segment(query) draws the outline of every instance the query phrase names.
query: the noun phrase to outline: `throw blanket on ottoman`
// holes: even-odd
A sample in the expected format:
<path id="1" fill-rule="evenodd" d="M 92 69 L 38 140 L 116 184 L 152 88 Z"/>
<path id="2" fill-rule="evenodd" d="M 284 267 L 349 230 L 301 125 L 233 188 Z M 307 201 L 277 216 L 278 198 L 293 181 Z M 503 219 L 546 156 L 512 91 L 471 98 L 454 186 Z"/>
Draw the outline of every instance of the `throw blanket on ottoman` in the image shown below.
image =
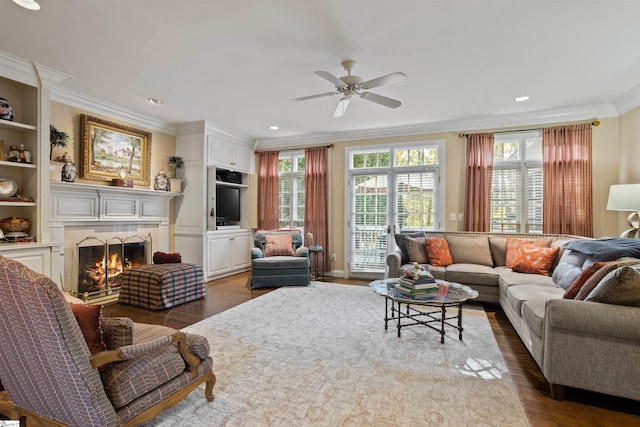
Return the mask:
<path id="1" fill-rule="evenodd" d="M 150 264 L 138 266 L 123 272 L 121 288 L 119 295 L 119 302 L 155 310 L 164 309 L 205 297 L 206 289 L 202 268 L 196 265 L 183 263 L 171 263 L 167 264 Z"/>

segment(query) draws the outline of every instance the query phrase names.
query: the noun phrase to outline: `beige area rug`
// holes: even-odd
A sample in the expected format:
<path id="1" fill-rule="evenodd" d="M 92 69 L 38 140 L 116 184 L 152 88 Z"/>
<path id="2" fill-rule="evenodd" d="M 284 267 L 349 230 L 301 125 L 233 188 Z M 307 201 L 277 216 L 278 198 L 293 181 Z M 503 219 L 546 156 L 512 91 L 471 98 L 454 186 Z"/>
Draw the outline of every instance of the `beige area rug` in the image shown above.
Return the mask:
<path id="1" fill-rule="evenodd" d="M 526 417 L 483 309 L 465 308 L 463 316 L 463 341 L 458 340 L 457 331 L 451 330 L 443 345 L 437 332 L 421 325 L 402 329 L 402 337 L 398 338 L 394 327 L 384 330 L 384 299 L 367 287 L 313 282 L 311 286 L 282 288 L 190 326 L 184 331 L 205 335 L 210 340 L 214 371 L 217 376 L 214 402 L 207 403 L 203 389 L 196 389 L 182 402 L 144 426 L 500 426 L 527 426 Z"/>

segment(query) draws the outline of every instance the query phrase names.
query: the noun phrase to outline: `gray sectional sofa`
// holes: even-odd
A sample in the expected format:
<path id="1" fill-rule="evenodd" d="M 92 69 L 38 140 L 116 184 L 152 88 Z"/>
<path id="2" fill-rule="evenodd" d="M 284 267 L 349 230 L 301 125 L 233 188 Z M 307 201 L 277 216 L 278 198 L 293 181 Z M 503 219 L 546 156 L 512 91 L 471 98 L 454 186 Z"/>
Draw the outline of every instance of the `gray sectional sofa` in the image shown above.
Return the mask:
<path id="1" fill-rule="evenodd" d="M 407 251 L 407 237 L 446 237 L 453 263 L 446 266 L 428 266 L 435 278 L 466 284 L 479 292 L 478 301 L 499 303 L 523 342 L 536 361 L 550 385 L 552 397 L 560 400 L 564 398 L 564 387 L 568 386 L 622 397 L 640 400 L 640 309 L 638 281 L 640 265 L 640 257 L 621 257 L 619 252 L 603 253 L 580 249 L 581 242 L 595 241 L 574 236 L 444 232 L 418 232 L 420 233 L 395 235 L 398 248 L 387 256 L 388 277 L 397 277 L 412 264 Z M 551 239 L 550 246 L 560 248 L 548 276 L 516 272 L 506 266 L 506 238 L 531 239 Z M 622 299 L 591 297 L 603 289 L 617 286 L 613 281 L 622 276 L 634 275 L 631 291 L 626 290 Z M 588 286 L 593 290 L 579 300 L 564 298 L 566 292 L 576 282 L 585 283 L 580 292 L 585 293 Z M 640 248 L 640 240 L 628 239 L 633 246 Z M 629 286 L 628 279 L 623 286 Z"/>

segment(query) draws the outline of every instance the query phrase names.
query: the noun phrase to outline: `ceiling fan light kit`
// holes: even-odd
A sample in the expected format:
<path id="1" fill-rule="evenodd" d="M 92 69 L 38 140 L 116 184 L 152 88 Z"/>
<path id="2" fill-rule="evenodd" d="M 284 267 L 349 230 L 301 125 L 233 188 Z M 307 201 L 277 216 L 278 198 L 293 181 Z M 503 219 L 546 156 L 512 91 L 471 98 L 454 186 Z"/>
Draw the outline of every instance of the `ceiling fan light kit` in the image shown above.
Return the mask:
<path id="1" fill-rule="evenodd" d="M 397 108 L 401 105 L 400 101 L 380 95 L 369 92 L 366 90 L 381 86 L 398 83 L 404 81 L 407 77 L 405 73 L 397 72 L 366 81 L 364 81 L 360 76 L 350 75 L 357 65 L 356 61 L 350 60 L 346 60 L 342 62 L 343 68 L 347 71 L 347 75 L 339 78 L 326 71 L 316 71 L 315 74 L 331 83 L 335 86 L 336 91 L 312 95 L 289 100 L 295 102 L 304 101 L 312 99 L 340 94 L 344 95 L 339 101 L 333 116 L 335 118 L 341 117 L 345 114 L 351 100 L 355 96 L 384 106 L 390 108 Z"/>

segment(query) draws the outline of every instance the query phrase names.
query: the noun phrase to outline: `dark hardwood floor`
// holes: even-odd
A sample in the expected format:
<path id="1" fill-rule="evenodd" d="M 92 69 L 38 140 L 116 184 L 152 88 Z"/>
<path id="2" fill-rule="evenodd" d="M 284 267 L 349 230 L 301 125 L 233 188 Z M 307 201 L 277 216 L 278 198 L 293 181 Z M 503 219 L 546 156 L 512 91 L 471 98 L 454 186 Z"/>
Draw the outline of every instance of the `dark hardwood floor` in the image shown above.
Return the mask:
<path id="1" fill-rule="evenodd" d="M 495 337 L 516 387 L 531 426 L 555 427 L 592 426 L 640 426 L 640 406 L 639 402 L 567 387 L 565 401 L 557 401 L 551 398 L 548 385 L 536 363 L 529 353 L 506 317 L 497 304 L 485 304 L 484 306 Z M 271 291 L 271 289 L 253 290 L 248 288 L 249 274 L 243 273 L 207 283 L 207 298 L 185 304 L 163 311 L 153 311 L 116 303 L 104 306 L 103 314 L 107 316 L 127 316 L 138 322 L 160 324 L 179 329 Z M 329 281 L 354 285 L 367 285 L 369 281 L 326 278 Z M 6 392 L 0 394 L 0 413 L 6 414 L 11 410 L 6 408 Z M 30 421 L 27 426 L 36 426 L 40 425 Z"/>

